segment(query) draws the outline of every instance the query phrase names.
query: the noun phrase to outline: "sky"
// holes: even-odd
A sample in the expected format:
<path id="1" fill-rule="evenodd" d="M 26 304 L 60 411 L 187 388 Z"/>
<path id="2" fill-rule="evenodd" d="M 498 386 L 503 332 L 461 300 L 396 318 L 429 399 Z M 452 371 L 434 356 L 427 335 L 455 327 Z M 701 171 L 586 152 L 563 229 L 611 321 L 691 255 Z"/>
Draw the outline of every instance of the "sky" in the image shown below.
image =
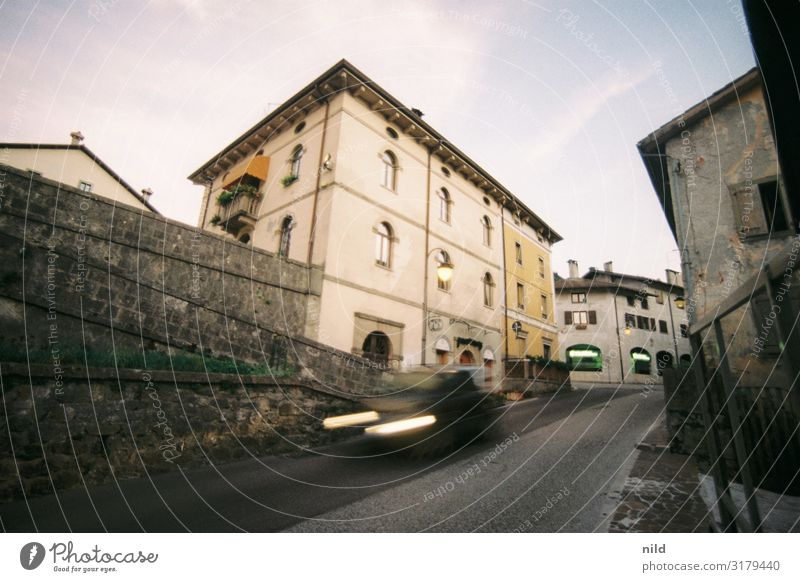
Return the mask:
<path id="1" fill-rule="evenodd" d="M 444 2 L 401 1 L 165 0 L 3 1 L 0 12 L 0 142 L 68 143 L 70 131 L 81 130 L 89 147 L 137 190 L 148 187 L 154 191 L 152 202 L 165 216 L 196 225 L 203 190 L 186 179 L 187 175 L 342 57 L 348 60 L 408 106 L 423 110 L 426 121 L 511 190 L 565 239 L 553 247 L 553 269 L 566 276 L 568 258 L 578 260 L 581 271 L 613 260 L 615 271 L 663 279 L 665 268 L 680 269 L 677 248 L 635 146 L 640 139 L 754 66 L 754 58 L 738 0 L 679 0 Z"/>

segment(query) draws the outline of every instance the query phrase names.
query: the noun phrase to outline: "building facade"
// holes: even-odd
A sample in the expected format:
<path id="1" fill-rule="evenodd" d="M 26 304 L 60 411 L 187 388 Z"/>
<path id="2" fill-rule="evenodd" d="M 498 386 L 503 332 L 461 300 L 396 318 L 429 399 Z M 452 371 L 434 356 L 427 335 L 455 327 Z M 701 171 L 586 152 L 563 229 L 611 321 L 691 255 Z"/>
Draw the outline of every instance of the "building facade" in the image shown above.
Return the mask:
<path id="1" fill-rule="evenodd" d="M 505 328 L 507 343 L 506 351 L 509 360 L 523 360 L 533 356 L 548 360 L 558 355 L 558 330 L 555 317 L 554 282 L 551 264 L 551 239 L 511 209 L 505 209 L 504 237 L 507 309 Z"/>
<path id="2" fill-rule="evenodd" d="M 94 194 L 138 208 L 159 213 L 149 202 L 150 192 L 146 190 L 140 193 L 135 190 L 87 147 L 82 143 L 84 138 L 78 131 L 71 134 L 71 144 L 46 144 L 8 143 L 0 144 L 0 163 L 25 171 L 29 171 L 44 177 L 79 189 L 85 192 Z"/>
<path id="3" fill-rule="evenodd" d="M 316 269 L 323 280 L 320 300 L 310 300 L 305 328 L 307 337 L 393 367 L 426 364 L 485 364 L 490 382 L 496 384 L 502 375 L 505 319 L 504 222 L 510 208 L 552 244 L 561 238 L 504 187 L 424 121 L 421 111 L 406 107 L 346 61 L 340 61 L 192 174 L 189 179 L 206 186 L 199 225 Z"/>
<path id="4" fill-rule="evenodd" d="M 603 270 L 592 268 L 583 276 L 579 276 L 577 261 L 569 261 L 569 277 L 555 281 L 557 315 L 559 319 L 559 333 L 560 357 L 572 367 L 571 377 L 572 381 L 644 384 L 662 383 L 662 369 L 689 365 L 691 360 L 685 311 L 684 291 L 678 273 L 667 270 L 667 282 L 613 272 L 613 263 L 605 263 Z"/>
<path id="5" fill-rule="evenodd" d="M 784 187 L 759 72 L 753 69 L 647 136 L 638 146 L 670 227 L 682 252 L 682 269 L 686 279 L 689 322 L 694 323 L 712 314 L 738 288 L 759 272 L 773 258 L 797 245 L 798 226 L 800 222 L 800 200 L 788 195 Z M 744 385 L 760 385 L 766 377 L 781 373 L 781 366 L 775 367 L 775 356 L 779 350 L 773 333 L 766 334 L 764 349 L 754 350 L 754 345 L 771 310 L 767 296 L 757 294 L 750 309 L 721 322 L 726 336 L 730 338 L 727 353 L 732 370 Z"/>

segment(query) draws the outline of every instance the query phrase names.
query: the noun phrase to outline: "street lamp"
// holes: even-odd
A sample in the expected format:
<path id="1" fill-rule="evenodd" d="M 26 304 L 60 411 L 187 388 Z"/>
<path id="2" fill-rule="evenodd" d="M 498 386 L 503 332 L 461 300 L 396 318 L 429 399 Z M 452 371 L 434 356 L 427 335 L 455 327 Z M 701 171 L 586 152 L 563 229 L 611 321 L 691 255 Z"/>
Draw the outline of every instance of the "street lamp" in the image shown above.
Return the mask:
<path id="1" fill-rule="evenodd" d="M 678 296 L 674 299 L 675 303 L 675 304 L 678 309 L 684 309 L 685 307 L 685 300 L 683 296 Z"/>
<path id="2" fill-rule="evenodd" d="M 428 320 L 428 260 L 434 252 L 438 252 L 437 261 L 437 275 L 440 280 L 446 283 L 452 278 L 454 267 L 447 252 L 440 248 L 434 248 L 429 251 L 426 257 L 423 291 L 423 328 L 422 343 L 421 364 L 425 366 L 426 362 Z"/>

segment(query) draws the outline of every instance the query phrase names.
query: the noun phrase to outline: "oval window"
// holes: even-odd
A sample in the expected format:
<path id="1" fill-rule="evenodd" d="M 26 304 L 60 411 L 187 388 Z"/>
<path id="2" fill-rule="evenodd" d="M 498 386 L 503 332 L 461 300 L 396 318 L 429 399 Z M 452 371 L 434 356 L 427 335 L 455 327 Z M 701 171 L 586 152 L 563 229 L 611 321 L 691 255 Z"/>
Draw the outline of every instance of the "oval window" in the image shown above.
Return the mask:
<path id="1" fill-rule="evenodd" d="M 294 132 L 296 134 L 300 133 L 305 127 L 306 126 L 306 122 L 304 121 L 302 121 L 295 127 Z"/>
<path id="2" fill-rule="evenodd" d="M 399 135 L 396 130 L 390 127 L 386 127 L 386 133 L 393 139 L 398 139 Z"/>
<path id="3" fill-rule="evenodd" d="M 446 176 L 449 177 L 451 174 L 450 170 L 447 167 L 443 166 L 441 168 L 442 173 Z"/>

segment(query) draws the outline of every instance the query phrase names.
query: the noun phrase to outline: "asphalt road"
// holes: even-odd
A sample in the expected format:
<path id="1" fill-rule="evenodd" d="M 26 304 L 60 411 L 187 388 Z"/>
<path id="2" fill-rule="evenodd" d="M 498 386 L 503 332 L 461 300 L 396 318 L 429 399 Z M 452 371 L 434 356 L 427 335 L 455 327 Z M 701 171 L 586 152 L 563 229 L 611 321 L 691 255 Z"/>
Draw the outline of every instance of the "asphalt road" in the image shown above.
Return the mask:
<path id="1" fill-rule="evenodd" d="M 298 458 L 267 457 L 118 483 L 0 506 L 0 524 L 5 531 L 75 532 L 194 531 L 215 532 L 246 531 L 604 531 L 609 490 L 625 477 L 634 457 L 635 447 L 663 410 L 663 393 L 657 388 L 650 392 L 630 387 L 595 387 L 519 402 L 504 408 L 496 429 L 490 437 L 441 458 L 414 460 L 392 456 L 365 456 L 357 441 L 344 443 Z"/>

